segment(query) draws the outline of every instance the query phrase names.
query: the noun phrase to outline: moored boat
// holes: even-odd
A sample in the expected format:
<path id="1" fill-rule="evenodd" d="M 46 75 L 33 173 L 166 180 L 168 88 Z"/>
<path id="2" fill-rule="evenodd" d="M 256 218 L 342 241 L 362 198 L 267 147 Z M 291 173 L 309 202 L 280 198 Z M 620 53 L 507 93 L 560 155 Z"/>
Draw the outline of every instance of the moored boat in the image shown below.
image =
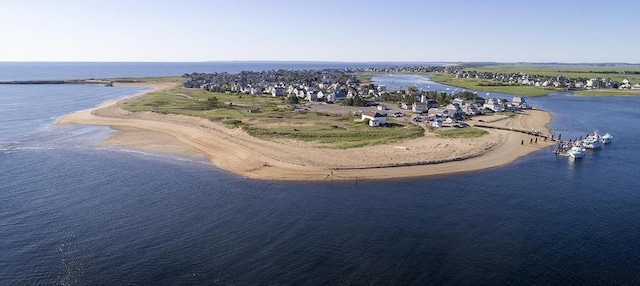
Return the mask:
<path id="1" fill-rule="evenodd" d="M 613 136 L 608 133 L 605 133 L 600 139 L 603 144 L 607 144 L 612 142 Z"/>
<path id="2" fill-rule="evenodd" d="M 581 141 L 582 144 L 581 144 L 583 148 L 590 149 L 597 149 L 601 148 L 602 145 L 600 136 L 595 131 L 594 133 L 588 134 L 586 138 Z"/>
<path id="3" fill-rule="evenodd" d="M 569 156 L 575 159 L 581 158 L 585 156 L 586 151 L 584 148 L 576 146 L 573 146 L 568 152 Z"/>

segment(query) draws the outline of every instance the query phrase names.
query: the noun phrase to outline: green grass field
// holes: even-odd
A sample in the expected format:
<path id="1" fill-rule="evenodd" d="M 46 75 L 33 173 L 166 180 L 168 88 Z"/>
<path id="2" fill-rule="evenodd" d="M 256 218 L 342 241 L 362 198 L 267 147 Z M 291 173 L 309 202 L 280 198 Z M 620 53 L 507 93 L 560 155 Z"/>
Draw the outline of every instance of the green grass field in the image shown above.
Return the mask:
<path id="1" fill-rule="evenodd" d="M 268 140 L 283 139 L 293 139 L 318 143 L 327 148 L 350 148 L 397 142 L 406 139 L 423 136 L 425 130 L 412 124 L 394 123 L 387 127 L 371 127 L 363 123 L 353 121 L 358 117 L 322 112 L 310 112 L 302 110 L 297 110 L 287 105 L 284 99 L 265 96 L 240 95 L 233 93 L 220 93 L 206 92 L 200 89 L 193 89 L 178 87 L 171 90 L 149 93 L 139 100 L 125 105 L 125 109 L 133 112 L 148 111 L 196 116 L 223 123 L 230 128 L 240 127 L 253 136 Z M 203 106 L 204 100 L 216 96 L 220 105 L 210 108 Z M 250 110 L 259 112 L 249 112 Z"/>
<path id="2" fill-rule="evenodd" d="M 546 89 L 529 86 L 492 86 L 480 85 L 491 83 L 491 80 L 473 79 L 456 79 L 453 74 L 435 73 L 430 75 L 431 80 L 439 83 L 468 89 L 481 91 L 502 93 L 518 95 L 533 96 L 543 96 L 557 91 L 553 89 Z"/>
<path id="3" fill-rule="evenodd" d="M 521 72 L 532 75 L 537 75 L 554 77 L 562 75 L 566 77 L 587 79 L 594 78 L 610 78 L 615 81 L 621 81 L 627 79 L 634 83 L 640 83 L 640 74 L 622 74 L 622 72 L 640 72 L 640 65 L 618 65 L 614 66 L 592 65 L 552 65 L 548 66 L 534 65 L 498 65 L 494 66 L 489 66 L 468 68 L 463 70 L 469 71 L 505 73 L 508 74 Z"/>
<path id="4" fill-rule="evenodd" d="M 578 78 L 584 80 L 592 78 L 610 78 L 615 81 L 621 81 L 626 78 L 633 84 L 640 83 L 640 74 L 632 74 L 635 73 L 640 73 L 640 65 L 621 65 L 613 66 L 591 65 L 553 65 L 549 66 L 531 65 L 498 65 L 494 66 L 474 67 L 463 69 L 467 71 L 488 72 L 509 74 L 522 72 L 531 75 L 536 75 L 552 77 L 563 76 L 573 78 Z M 490 86 L 491 81 L 482 79 L 457 79 L 451 74 L 435 73 L 430 75 L 431 79 L 437 82 L 458 87 L 482 91 L 531 96 L 541 96 L 551 93 L 565 91 L 562 89 L 558 89 L 546 87 L 520 86 Z M 583 95 L 640 95 L 640 90 L 627 90 L 601 89 L 592 91 L 588 90 L 581 90 L 575 91 L 576 94 Z"/>
<path id="5" fill-rule="evenodd" d="M 613 89 L 609 90 L 605 90 L 599 89 L 601 90 L 586 90 L 574 91 L 574 94 L 575 93 L 582 96 L 623 96 L 627 95 L 636 96 L 640 95 L 640 90 L 633 90 L 629 89 L 621 90 L 615 90 Z"/>

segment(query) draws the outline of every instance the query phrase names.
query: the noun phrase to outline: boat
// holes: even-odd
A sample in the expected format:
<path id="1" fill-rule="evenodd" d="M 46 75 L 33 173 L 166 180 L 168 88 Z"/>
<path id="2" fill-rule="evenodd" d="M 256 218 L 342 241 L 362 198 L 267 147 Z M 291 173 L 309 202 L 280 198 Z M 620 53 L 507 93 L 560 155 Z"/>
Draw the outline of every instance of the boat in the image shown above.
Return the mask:
<path id="1" fill-rule="evenodd" d="M 600 136 L 596 133 L 598 132 L 594 132 L 592 133 L 587 135 L 586 138 L 581 141 L 581 144 L 583 148 L 590 149 L 597 149 L 601 148 L 602 145 Z"/>
<path id="2" fill-rule="evenodd" d="M 600 139 L 603 144 L 607 144 L 612 142 L 613 136 L 608 133 L 607 133 L 602 136 L 601 137 Z"/>
<path id="3" fill-rule="evenodd" d="M 584 148 L 576 146 L 573 146 L 568 152 L 568 153 L 571 158 L 578 159 L 584 157 L 586 151 Z"/>

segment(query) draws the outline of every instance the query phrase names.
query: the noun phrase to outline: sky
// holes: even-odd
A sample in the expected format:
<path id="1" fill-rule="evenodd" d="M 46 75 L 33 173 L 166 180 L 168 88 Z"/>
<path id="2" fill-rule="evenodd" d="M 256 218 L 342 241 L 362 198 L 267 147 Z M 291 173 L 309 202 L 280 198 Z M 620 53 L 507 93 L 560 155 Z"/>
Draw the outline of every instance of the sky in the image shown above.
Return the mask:
<path id="1" fill-rule="evenodd" d="M 0 61 L 139 61 L 162 62 L 241 61 L 440 62 L 544 62 L 585 63 L 621 62 L 640 63 L 640 0 L 424 0 L 377 1 L 365 0 L 321 1 L 259 1 L 117 1 L 26 1 L 0 0 Z"/>

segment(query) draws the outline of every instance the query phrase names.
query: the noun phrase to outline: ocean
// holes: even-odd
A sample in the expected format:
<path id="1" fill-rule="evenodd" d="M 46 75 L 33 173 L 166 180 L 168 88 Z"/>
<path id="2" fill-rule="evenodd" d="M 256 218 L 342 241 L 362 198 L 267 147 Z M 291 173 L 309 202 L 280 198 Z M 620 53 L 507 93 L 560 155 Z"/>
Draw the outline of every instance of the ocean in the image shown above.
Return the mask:
<path id="1" fill-rule="evenodd" d="M 614 142 L 577 160 L 553 156 L 551 147 L 532 154 L 503 167 L 460 174 L 397 180 L 299 183 L 251 180 L 223 171 L 203 161 L 99 145 L 112 132 L 108 127 L 52 125 L 56 119 L 67 113 L 95 106 L 104 101 L 138 93 L 142 88 L 118 88 L 87 85 L 0 85 L 0 285 L 31 284 L 89 285 L 153 284 L 157 285 L 206 284 L 235 285 L 435 284 L 640 285 L 640 106 L 640 97 L 579 97 L 565 92 L 527 100 L 554 115 L 550 128 L 568 140 L 596 130 L 614 135 Z M 179 75 L 196 71 L 253 69 L 249 63 L 208 63 L 210 70 L 200 70 L 201 64 L 155 63 L 151 65 L 90 63 L 91 68 L 74 70 L 76 64 L 0 63 L 0 80 L 108 77 Z M 437 86 L 427 79 L 409 75 L 399 79 L 394 75 L 375 78 L 380 83 Z M 261 63 L 255 69 L 278 69 Z M 311 68 L 297 63 L 299 69 Z"/>

